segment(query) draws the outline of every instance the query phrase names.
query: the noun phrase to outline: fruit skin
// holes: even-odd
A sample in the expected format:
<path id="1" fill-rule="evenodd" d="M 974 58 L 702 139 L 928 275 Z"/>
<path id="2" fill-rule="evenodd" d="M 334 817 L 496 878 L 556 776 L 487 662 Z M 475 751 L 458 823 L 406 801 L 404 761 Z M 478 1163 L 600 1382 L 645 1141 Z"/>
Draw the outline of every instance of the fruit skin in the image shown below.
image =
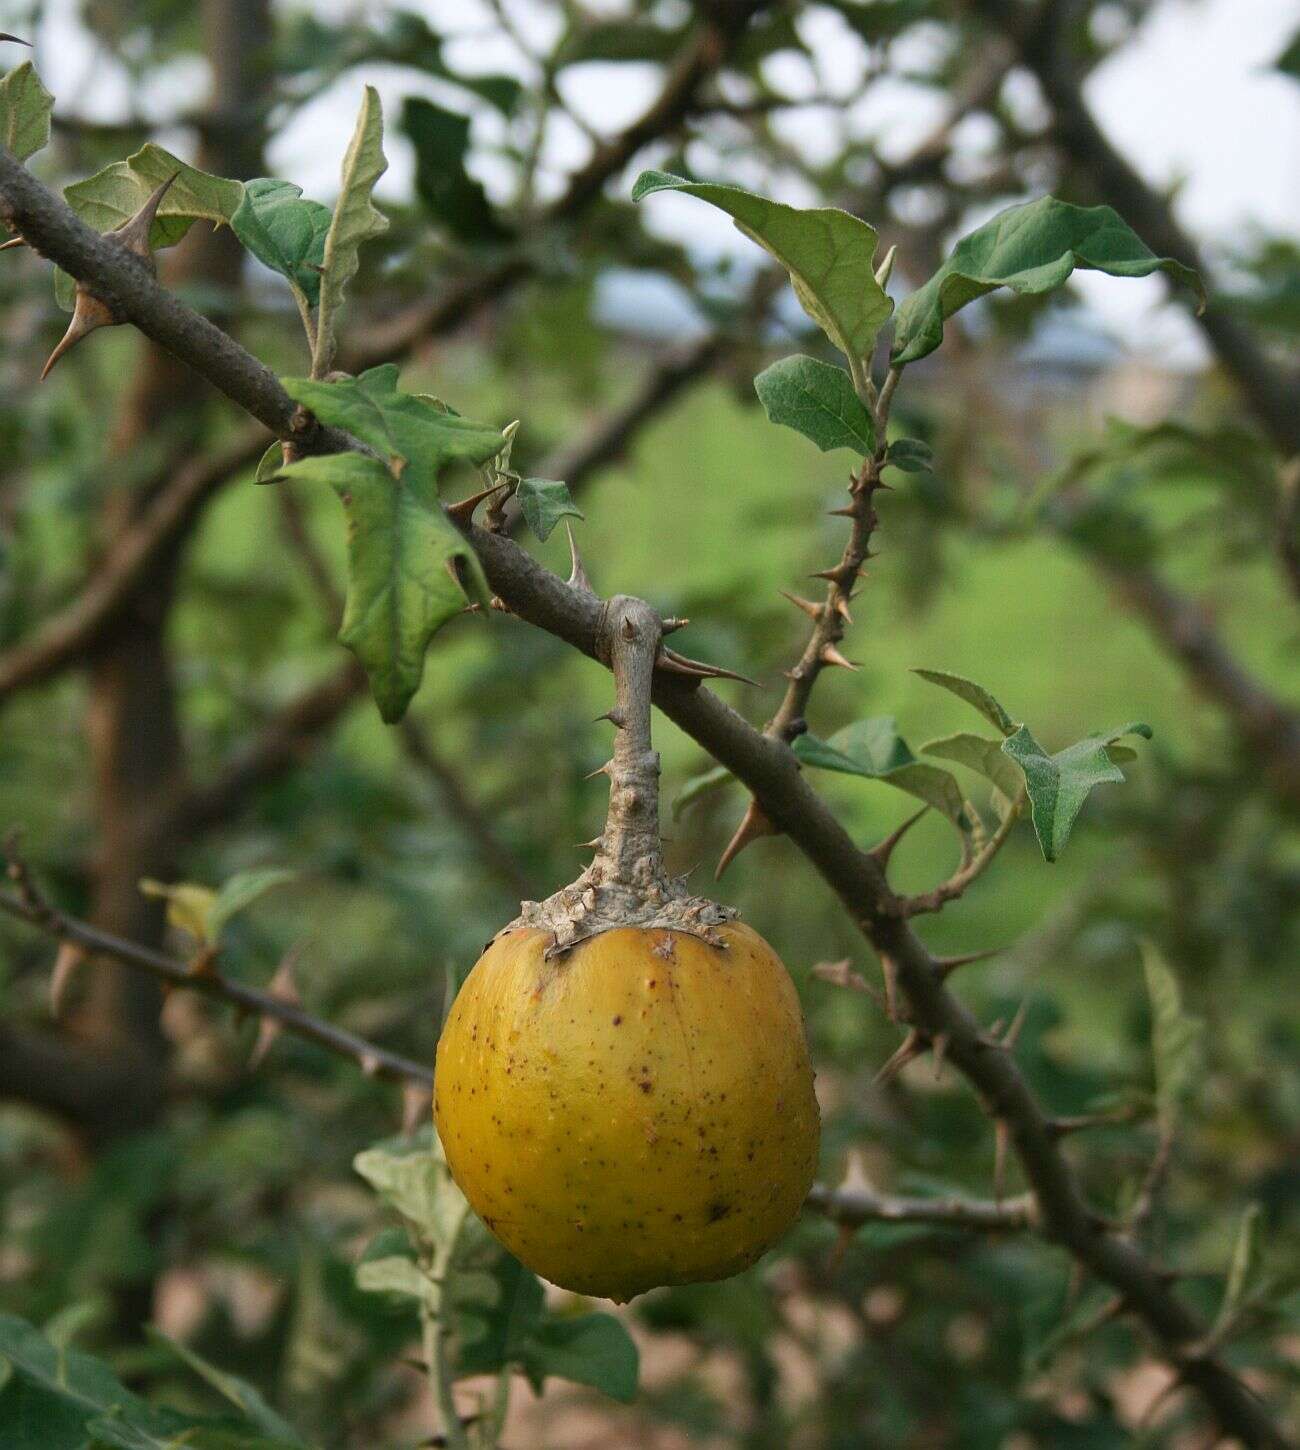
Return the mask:
<path id="1" fill-rule="evenodd" d="M 728 1277 L 753 1263 L 797 1216 L 815 1173 L 820 1121 L 797 996 L 781 960 L 758 934 L 739 922 L 721 928 L 725 949 L 682 931 L 628 927 L 609 930 L 548 961 L 549 933 L 528 929 L 507 931 L 490 944 L 460 990 L 441 1036 L 436 1063 L 434 1113 L 452 1175 L 484 1222 L 530 1269 L 563 1288 L 622 1301 L 657 1285 Z"/>

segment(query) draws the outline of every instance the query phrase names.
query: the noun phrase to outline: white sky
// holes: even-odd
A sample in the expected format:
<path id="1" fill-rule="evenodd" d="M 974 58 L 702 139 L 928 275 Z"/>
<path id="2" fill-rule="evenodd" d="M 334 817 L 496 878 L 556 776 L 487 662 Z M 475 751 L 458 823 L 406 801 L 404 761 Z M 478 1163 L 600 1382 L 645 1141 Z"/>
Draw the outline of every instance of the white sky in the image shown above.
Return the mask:
<path id="1" fill-rule="evenodd" d="M 1300 85 L 1267 69 L 1300 21 L 1298 0 L 1162 0 L 1139 32 L 1089 80 L 1089 98 L 1105 130 L 1148 179 L 1160 187 L 1178 185 L 1177 214 L 1201 240 L 1229 248 L 1259 227 L 1276 232 L 1300 233 Z M 325 200 L 332 195 L 363 82 L 376 83 L 392 116 L 403 95 L 416 90 L 439 96 L 438 84 L 379 67 L 366 75 L 352 74 L 301 112 L 273 144 L 272 168 Z M 1159 280 L 1123 281 L 1083 273 L 1077 283 L 1097 319 L 1133 348 L 1158 353 L 1166 362 L 1193 363 L 1204 354 L 1196 331 L 1181 309 L 1162 304 L 1163 284 Z M 131 108 L 125 85 L 95 59 L 93 48 L 74 22 L 77 0 L 49 0 L 38 40 L 37 64 L 62 106 L 88 117 L 108 120 Z M 831 144 L 838 126 L 875 140 L 884 155 L 903 153 L 938 117 L 933 97 L 900 83 L 873 86 L 865 103 L 849 108 L 791 113 L 784 124 L 791 139 L 810 149 Z M 804 16 L 804 35 L 815 51 L 814 68 L 792 53 L 769 60 L 769 80 L 794 97 L 814 91 L 852 96 L 861 74 L 863 51 L 837 17 L 824 13 Z M 602 131 L 613 131 L 637 114 L 654 93 L 657 77 L 652 66 L 588 65 L 564 72 L 565 90 L 577 109 Z M 482 0 L 409 0 L 439 26 L 465 35 L 448 52 L 449 59 L 474 71 L 517 70 L 521 61 L 509 42 L 484 39 L 492 14 Z M 681 197 L 659 196 L 645 203 L 648 224 L 697 243 L 703 250 L 744 252 L 749 246 L 722 217 Z M 202 66 L 186 62 L 135 105 L 147 115 L 162 117 L 202 89 Z M 584 141 L 576 126 L 558 124 L 546 153 L 557 187 L 563 170 L 581 159 Z M 530 40 L 544 45 L 553 35 L 554 14 L 543 0 L 512 0 Z M 380 190 L 398 196 L 408 188 L 412 162 L 404 139 L 393 133 L 387 147 L 392 167 Z M 312 10 L 323 18 L 385 11 L 377 0 L 317 0 Z M 0 28 L 17 29 L 26 6 L 0 0 Z M 500 119 L 490 116 L 476 123 L 476 139 L 487 144 L 500 137 Z M 962 145 L 978 156 L 981 127 L 972 124 L 961 132 Z M 918 54 L 936 42 L 924 29 L 910 42 Z M 494 178 L 491 156 L 475 164 L 490 186 Z M 733 162 L 728 180 L 748 180 Z M 706 155 L 691 160 L 705 172 Z M 592 10 L 617 8 L 597 1 Z"/>

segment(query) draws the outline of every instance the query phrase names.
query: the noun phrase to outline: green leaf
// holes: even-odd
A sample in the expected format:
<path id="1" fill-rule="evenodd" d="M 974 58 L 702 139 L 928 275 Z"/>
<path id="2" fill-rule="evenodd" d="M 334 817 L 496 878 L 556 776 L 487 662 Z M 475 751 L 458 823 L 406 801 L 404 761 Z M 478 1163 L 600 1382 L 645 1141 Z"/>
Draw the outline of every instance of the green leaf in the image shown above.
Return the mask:
<path id="1" fill-rule="evenodd" d="M 1273 64 L 1275 69 L 1295 80 L 1300 81 L 1300 30 L 1296 30 Z"/>
<path id="2" fill-rule="evenodd" d="M 331 483 L 341 500 L 348 520 L 348 589 L 339 641 L 354 652 L 366 670 L 382 719 L 392 724 L 402 717 L 421 682 L 427 645 L 435 632 L 448 620 L 463 611 L 470 596 L 487 606 L 490 597 L 479 560 L 438 503 L 435 477 L 412 469 L 398 482 L 379 461 L 356 453 L 305 458 L 283 469 L 283 476 Z"/>
<path id="3" fill-rule="evenodd" d="M 258 462 L 253 481 L 260 485 L 272 483 L 279 475 L 284 466 L 284 448 L 278 440 L 269 445 Z"/>
<path id="4" fill-rule="evenodd" d="M 259 261 L 292 282 L 314 306 L 319 298 L 326 237 L 333 217 L 327 206 L 303 197 L 301 188 L 289 182 L 272 178 L 258 178 L 245 183 L 243 199 L 231 217 L 231 226 L 238 238 Z"/>
<path id="5" fill-rule="evenodd" d="M 917 668 L 913 670 L 918 676 L 951 692 L 971 705 L 1004 735 L 1011 735 L 1018 727 L 997 700 L 981 686 L 967 679 L 948 672 Z"/>
<path id="6" fill-rule="evenodd" d="M 1021 295 L 1038 295 L 1061 286 L 1075 269 L 1096 270 L 1118 277 L 1144 277 L 1159 269 L 1194 290 L 1202 307 L 1206 299 L 1198 274 L 1177 261 L 1156 256 L 1109 206 L 1081 207 L 1046 197 L 1007 209 L 959 241 L 937 273 L 899 305 L 891 357 L 896 367 L 927 356 L 942 343 L 944 322 L 966 304 L 1004 285 Z"/>
<path id="7" fill-rule="evenodd" d="M 889 444 L 885 460 L 886 464 L 908 472 L 927 472 L 932 470 L 933 462 L 933 452 L 929 445 L 921 440 L 913 438 L 899 438 Z"/>
<path id="8" fill-rule="evenodd" d="M 1169 1129 L 1194 1093 L 1200 1078 L 1203 1054 L 1204 1023 L 1186 1012 L 1183 1006 L 1181 988 L 1173 971 L 1153 943 L 1145 941 L 1141 943 L 1143 966 L 1152 1014 L 1152 1049 L 1155 1067 L 1157 1113 L 1162 1123 Z"/>
<path id="9" fill-rule="evenodd" d="M 210 939 L 217 940 L 227 922 L 269 891 L 296 879 L 298 873 L 280 868 L 264 868 L 237 873 L 221 885 L 208 911 L 207 924 Z"/>
<path id="10" fill-rule="evenodd" d="M 1262 1258 L 1260 1236 L 1262 1211 L 1260 1203 L 1251 1203 L 1244 1211 L 1240 1219 L 1225 1283 L 1224 1294 L 1210 1337 L 1215 1342 L 1228 1331 L 1254 1292 L 1261 1287 Z"/>
<path id="11" fill-rule="evenodd" d="M 847 447 L 867 458 L 875 449 L 874 419 L 855 391 L 851 377 L 844 369 L 801 354 L 774 363 L 754 378 L 755 390 L 770 421 L 790 427 L 813 441 L 822 452 Z"/>
<path id="12" fill-rule="evenodd" d="M 965 838 L 972 833 L 973 820 L 956 779 L 948 771 L 918 760 L 898 734 L 894 717 L 875 717 L 850 724 L 825 742 L 808 732 L 794 740 L 793 750 L 806 765 L 870 779 L 878 779 L 927 803 L 947 818 Z"/>
<path id="13" fill-rule="evenodd" d="M 1031 807 L 1033 825 L 1046 861 L 1054 862 L 1064 847 L 1085 800 L 1096 784 L 1123 782 L 1124 777 L 1106 748 L 1124 735 L 1138 735 L 1150 739 L 1151 727 L 1141 722 L 1133 722 L 1107 733 L 1091 735 L 1053 755 L 1047 754 L 1024 725 L 1003 742 L 1002 749 L 1023 771 Z"/>
<path id="14" fill-rule="evenodd" d="M 388 221 L 374 206 L 371 199 L 374 186 L 388 167 L 382 148 L 383 123 L 380 99 L 374 88 L 367 85 L 352 138 L 342 164 L 340 193 L 324 243 L 313 371 L 319 375 L 327 372 L 336 350 L 338 317 L 349 283 L 358 270 L 361 245 L 388 229 Z"/>
<path id="15" fill-rule="evenodd" d="M 150 238 L 152 248 L 168 247 L 180 241 L 195 221 L 202 220 L 217 225 L 229 224 L 244 198 L 242 183 L 213 175 L 190 166 L 157 145 L 149 143 L 125 160 L 113 163 L 89 178 L 66 187 L 65 196 L 70 206 L 89 225 L 102 232 L 112 231 L 130 219 L 161 184 L 176 176 L 159 207 Z"/>
<path id="16" fill-rule="evenodd" d="M 512 233 L 498 218 L 481 183 L 465 168 L 470 142 L 470 118 L 444 108 L 423 97 L 408 97 L 403 106 L 402 127 L 414 146 L 416 155 L 415 191 L 430 212 L 459 240 L 471 244 L 501 243 L 509 239 Z"/>
<path id="17" fill-rule="evenodd" d="M 210 921 L 217 894 L 213 889 L 196 883 L 164 883 L 147 878 L 140 881 L 139 889 L 144 896 L 166 900 L 166 918 L 168 925 L 184 931 L 200 944 L 206 944 L 212 940 Z"/>
<path id="18" fill-rule="evenodd" d="M 670 28 L 630 18 L 621 18 L 613 21 L 592 22 L 573 28 L 556 49 L 553 63 L 558 67 L 593 62 L 637 62 L 666 63 L 677 54 L 686 30 L 682 25 Z"/>
<path id="19" fill-rule="evenodd" d="M 44 86 L 32 63 L 27 60 L 0 79 L 0 144 L 7 148 L 17 160 L 24 161 L 45 146 L 49 142 L 53 97 Z"/>
<path id="20" fill-rule="evenodd" d="M 569 515 L 583 520 L 584 516 L 574 503 L 565 482 L 538 478 L 525 478 L 518 483 L 516 497 L 527 523 L 539 540 L 546 541 L 560 519 Z"/>
<path id="21" fill-rule="evenodd" d="M 467 1200 L 452 1180 L 436 1136 L 430 1133 L 407 1142 L 381 1144 L 359 1153 L 353 1160 L 354 1170 L 368 1182 L 388 1206 L 409 1223 L 419 1238 L 445 1248 L 455 1243 L 469 1210 Z"/>
<path id="22" fill-rule="evenodd" d="M 674 820 L 692 803 L 703 796 L 727 784 L 734 779 L 732 772 L 724 766 L 716 766 L 688 780 L 673 800 L 671 808 L 671 815 Z"/>
<path id="23" fill-rule="evenodd" d="M 923 753 L 954 761 L 976 771 L 990 781 L 996 792 L 996 801 L 999 817 L 1004 818 L 1007 809 L 1022 787 L 1023 777 L 1019 769 L 1002 750 L 1000 742 L 964 732 L 960 732 L 927 743 L 921 747 Z"/>
<path id="24" fill-rule="evenodd" d="M 172 1339 L 153 1326 L 146 1326 L 146 1333 L 152 1342 L 168 1350 L 241 1411 L 251 1423 L 266 1434 L 287 1444 L 306 1446 L 294 1427 L 281 1417 L 265 1400 L 259 1391 L 246 1381 L 219 1368 L 200 1356 L 187 1346 Z"/>
<path id="25" fill-rule="evenodd" d="M 175 176 L 159 206 L 150 234 L 149 245 L 155 251 L 177 244 L 197 220 L 217 225 L 228 224 L 243 200 L 243 183 L 206 173 L 188 165 L 155 143 L 148 143 L 137 152 L 64 189 L 65 199 L 82 220 L 100 232 L 114 231 L 132 217 L 162 183 Z M 55 273 L 55 300 L 66 310 L 73 309 L 75 283 L 61 269 Z"/>
<path id="26" fill-rule="evenodd" d="M 497 1288 L 489 1301 L 480 1300 L 476 1330 L 467 1341 L 463 1335 L 458 1358 L 458 1375 L 494 1374 L 510 1365 L 524 1366 L 527 1362 L 529 1341 L 544 1316 L 544 1292 L 540 1281 L 513 1256 L 502 1250 L 489 1270 Z"/>
<path id="27" fill-rule="evenodd" d="M 52 1392 L 11 1371 L 4 1377 L 5 1364 L 0 1360 L 0 1433 L 0 1444 L 7 1450 L 85 1450 L 87 1443 L 85 1425 L 87 1416 L 84 1408 L 60 1394 Z"/>
<path id="28" fill-rule="evenodd" d="M 587 1385 L 616 1400 L 629 1404 L 636 1396 L 640 1355 L 625 1326 L 610 1314 L 590 1313 L 573 1317 L 551 1315 L 534 1331 L 524 1369 L 539 1392 L 545 1377 L 552 1376 Z"/>
<path id="29" fill-rule="evenodd" d="M 660 171 L 644 171 L 631 191 L 634 202 L 661 190 L 682 191 L 718 207 L 732 217 L 738 229 L 769 252 L 787 269 L 800 304 L 856 368 L 872 351 L 878 332 L 892 312 L 893 303 L 875 278 L 876 231 L 846 211 L 832 208 L 800 209 L 772 201 L 731 185 L 696 183 Z"/>
<path id="30" fill-rule="evenodd" d="M 372 369 L 356 377 L 327 383 L 308 378 L 286 377 L 280 380 L 288 393 L 312 412 L 321 422 L 342 428 L 369 445 L 389 461 L 394 473 L 405 480 L 407 468 L 432 485 L 443 464 L 459 460 L 478 465 L 495 456 L 503 444 L 501 431 L 466 419 L 430 399 L 398 390 L 398 366 L 390 363 Z"/>
<path id="31" fill-rule="evenodd" d="M 366 1292 L 392 1294 L 400 1297 L 414 1299 L 435 1311 L 439 1308 L 441 1293 L 440 1289 L 419 1266 L 416 1262 L 406 1256 L 393 1256 L 370 1260 L 366 1260 L 357 1265 L 355 1275 L 358 1286 Z"/>

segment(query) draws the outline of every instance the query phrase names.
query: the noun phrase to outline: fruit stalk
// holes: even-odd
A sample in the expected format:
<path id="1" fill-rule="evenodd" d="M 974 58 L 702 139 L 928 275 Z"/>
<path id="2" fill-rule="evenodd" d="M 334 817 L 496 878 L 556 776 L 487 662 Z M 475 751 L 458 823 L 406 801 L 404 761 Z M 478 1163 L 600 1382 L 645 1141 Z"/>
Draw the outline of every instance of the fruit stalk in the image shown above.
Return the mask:
<path id="1" fill-rule="evenodd" d="M 608 717 L 617 729 L 612 758 L 604 769 L 611 779 L 607 821 L 595 856 L 607 880 L 631 885 L 663 874 L 658 802 L 660 762 L 651 740 L 651 692 L 654 667 L 662 636 L 661 619 L 643 600 L 617 595 L 606 603 L 600 633 L 615 681 L 615 704 Z"/>

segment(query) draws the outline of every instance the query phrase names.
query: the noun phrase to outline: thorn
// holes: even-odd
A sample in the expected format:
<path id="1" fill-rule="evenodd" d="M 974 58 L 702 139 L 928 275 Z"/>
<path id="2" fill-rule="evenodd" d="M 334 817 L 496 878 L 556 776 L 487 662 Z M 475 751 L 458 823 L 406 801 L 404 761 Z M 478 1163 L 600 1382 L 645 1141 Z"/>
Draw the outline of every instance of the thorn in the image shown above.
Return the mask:
<path id="1" fill-rule="evenodd" d="M 934 963 L 941 980 L 945 980 L 960 967 L 988 959 L 1000 953 L 1001 948 L 992 948 L 970 953 L 934 958 Z"/>
<path id="2" fill-rule="evenodd" d="M 611 777 L 613 764 L 612 760 L 606 762 L 601 766 L 584 776 L 583 780 L 590 780 L 603 774 Z"/>
<path id="3" fill-rule="evenodd" d="M 823 644 L 819 652 L 819 658 L 825 666 L 842 667 L 854 672 L 860 667 L 843 656 L 836 646 L 828 642 Z"/>
<path id="4" fill-rule="evenodd" d="M 167 192 L 181 173 L 176 171 L 155 189 L 133 216 L 113 231 L 112 235 L 119 243 L 154 269 L 154 264 L 150 238 L 159 207 Z"/>
<path id="5" fill-rule="evenodd" d="M 876 282 L 882 289 L 888 283 L 893 267 L 897 252 L 897 245 L 891 245 L 885 255 L 875 273 Z"/>
<path id="6" fill-rule="evenodd" d="M 949 1033 L 940 1033 L 934 1037 L 932 1047 L 934 1058 L 934 1077 L 937 1082 L 941 1077 L 947 1052 L 951 1039 Z"/>
<path id="7" fill-rule="evenodd" d="M 267 995 L 277 1000 L 294 1005 L 299 1005 L 301 1001 L 294 975 L 300 951 L 299 947 L 291 947 L 282 959 L 266 988 Z M 283 1028 L 278 1019 L 264 1015 L 260 1018 L 258 1034 L 248 1061 L 249 1070 L 254 1071 L 260 1067 Z"/>
<path id="8" fill-rule="evenodd" d="M 0 251 L 23 247 L 27 245 L 24 237 L 16 235 L 0 245 Z"/>
<path id="9" fill-rule="evenodd" d="M 758 688 L 758 682 L 736 672 L 717 666 L 687 658 L 666 647 L 662 647 L 656 662 L 656 667 L 674 673 L 699 680 L 710 678 L 723 678 L 736 680 Z"/>
<path id="10" fill-rule="evenodd" d="M 408 1080 L 402 1084 L 402 1137 L 412 1138 L 432 1106 L 432 1095 L 428 1087 L 419 1082 Z"/>
<path id="11" fill-rule="evenodd" d="M 928 805 L 922 807 L 867 853 L 875 858 L 882 870 L 886 870 L 894 850 L 907 832 L 926 814 L 930 808 Z"/>
<path id="12" fill-rule="evenodd" d="M 860 974 L 853 970 L 850 957 L 833 962 L 822 962 L 812 965 L 811 975 L 832 985 L 859 993 L 871 995 L 878 998 L 879 994 L 874 990 Z"/>
<path id="13" fill-rule="evenodd" d="M 780 595 L 813 620 L 820 620 L 825 612 L 825 605 L 808 600 L 783 590 L 777 590 Z"/>
<path id="14" fill-rule="evenodd" d="M 6 33 L 0 33 L 0 41 L 7 41 L 15 43 L 31 48 L 32 43 L 10 34 Z"/>
<path id="15" fill-rule="evenodd" d="M 575 849 L 585 849 L 598 850 L 603 844 L 603 836 L 598 836 L 590 840 L 577 844 Z"/>
<path id="16" fill-rule="evenodd" d="M 591 594 L 595 592 L 587 575 L 576 544 L 571 526 L 566 518 L 565 525 L 569 542 L 571 558 L 571 571 L 567 582 L 570 586 Z"/>
<path id="17" fill-rule="evenodd" d="M 498 483 L 455 503 L 446 505 L 446 511 L 458 526 L 464 528 L 472 523 L 474 513 L 479 503 L 503 489 L 509 487 L 508 483 Z"/>
<path id="18" fill-rule="evenodd" d="M 40 380 L 44 381 L 56 363 L 85 337 L 100 327 L 117 325 L 118 320 L 107 305 L 83 287 L 78 285 L 75 295 L 74 311 L 67 330 L 48 358 L 40 374 Z"/>
<path id="19" fill-rule="evenodd" d="M 757 839 L 778 834 L 776 828 L 759 807 L 752 797 L 747 806 L 741 822 L 720 858 L 715 873 L 715 880 L 719 880 L 727 868 L 747 845 Z"/>
<path id="20" fill-rule="evenodd" d="M 808 577 L 820 579 L 845 587 L 852 583 L 852 577 L 856 571 L 842 564 L 831 569 L 813 573 Z"/>
<path id="21" fill-rule="evenodd" d="M 874 1085 L 882 1086 L 899 1074 L 911 1061 L 920 1056 L 926 1051 L 927 1043 L 917 1029 L 912 1028 L 900 1045 L 880 1069 L 873 1080 Z"/>
<path id="22" fill-rule="evenodd" d="M 1024 1025 L 1027 1014 L 1027 998 L 1020 1005 L 1002 1039 L 1001 1045 L 1008 1053 L 1014 1049 Z"/>
<path id="23" fill-rule="evenodd" d="M 886 954 L 882 954 L 880 959 L 885 991 L 885 1009 L 890 1022 L 899 1022 L 897 1002 L 898 969 L 896 961 Z"/>
<path id="24" fill-rule="evenodd" d="M 50 981 L 50 1006 L 52 1018 L 58 1019 L 62 1012 L 67 989 L 78 968 L 89 958 L 85 948 L 74 942 L 62 942 L 58 949 Z"/>
<path id="25" fill-rule="evenodd" d="M 661 621 L 661 635 L 666 636 L 688 626 L 690 622 L 689 618 L 679 617 L 671 617 Z"/>
<path id="26" fill-rule="evenodd" d="M 855 518 L 857 511 L 856 507 L 851 505 L 843 507 L 827 510 L 827 516 L 834 517 L 838 517 Z"/>
<path id="27" fill-rule="evenodd" d="M 596 717 L 593 723 L 598 723 L 601 721 L 608 721 L 613 724 L 616 728 L 620 729 L 624 728 L 626 722 L 623 713 L 616 707 Z"/>
<path id="28" fill-rule="evenodd" d="M 1001 1204 L 1004 1197 L 1004 1180 L 1009 1139 L 1009 1126 L 1004 1119 L 998 1118 L 995 1123 L 995 1157 L 993 1181 L 993 1195 L 996 1203 Z"/>
<path id="29" fill-rule="evenodd" d="M 849 601 L 843 593 L 837 592 L 834 597 L 832 603 L 836 611 L 847 624 L 852 625 L 853 621 L 849 608 Z"/>

